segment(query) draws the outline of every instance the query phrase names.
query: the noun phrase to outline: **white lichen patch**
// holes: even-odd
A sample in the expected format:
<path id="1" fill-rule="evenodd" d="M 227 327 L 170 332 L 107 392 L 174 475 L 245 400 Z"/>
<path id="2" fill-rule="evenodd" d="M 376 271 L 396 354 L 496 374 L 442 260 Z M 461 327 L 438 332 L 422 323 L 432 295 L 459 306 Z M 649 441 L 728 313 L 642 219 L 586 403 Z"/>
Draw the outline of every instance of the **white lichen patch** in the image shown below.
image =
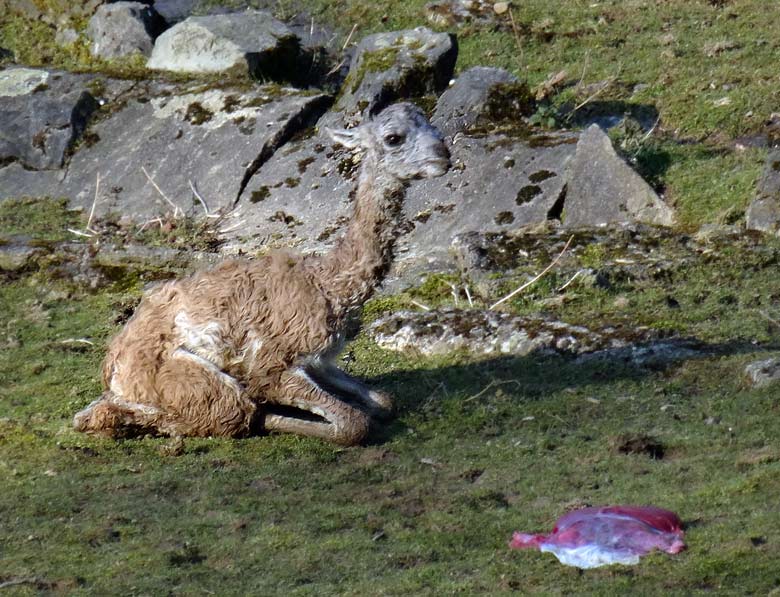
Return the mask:
<path id="1" fill-rule="evenodd" d="M 27 95 L 35 91 L 38 87 L 47 83 L 50 73 L 44 70 L 24 68 L 11 68 L 0 72 L 0 97 L 13 97 Z"/>
<path id="2" fill-rule="evenodd" d="M 210 130 L 217 129 L 228 123 L 232 124 L 257 118 L 263 109 L 263 105 L 257 106 L 236 106 L 229 112 L 224 109 L 227 100 L 236 94 L 226 91 L 213 89 L 201 93 L 183 94 L 185 95 L 152 98 L 151 103 L 154 109 L 153 116 L 159 119 L 168 119 L 173 118 L 184 120 L 188 119 L 188 113 L 194 105 L 209 115 L 196 125 Z M 273 97 L 261 95 L 256 98 L 251 98 L 270 102 Z"/>

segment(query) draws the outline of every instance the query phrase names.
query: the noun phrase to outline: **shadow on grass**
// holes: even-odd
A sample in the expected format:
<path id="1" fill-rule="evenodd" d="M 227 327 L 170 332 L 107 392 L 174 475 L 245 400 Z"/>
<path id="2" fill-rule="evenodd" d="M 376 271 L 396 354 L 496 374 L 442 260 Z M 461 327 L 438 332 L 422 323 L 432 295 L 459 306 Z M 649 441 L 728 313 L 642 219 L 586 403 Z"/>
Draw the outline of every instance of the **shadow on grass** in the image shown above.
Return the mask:
<path id="1" fill-rule="evenodd" d="M 732 341 L 710 344 L 693 340 L 672 340 L 603 351 L 577 356 L 532 354 L 524 357 L 498 357 L 470 363 L 452 365 L 431 369 L 401 370 L 367 380 L 370 385 L 386 390 L 394 396 L 398 417 L 388 425 L 377 428 L 372 435 L 372 444 L 381 444 L 406 430 L 401 418 L 423 414 L 432 403 L 444 401 L 465 405 L 471 404 L 478 405 L 480 399 L 487 399 L 499 392 L 516 407 L 522 403 L 533 403 L 565 390 L 575 391 L 587 387 L 604 387 L 617 382 L 635 382 L 679 367 L 691 361 L 780 350 L 779 343 L 756 344 L 744 341 Z"/>

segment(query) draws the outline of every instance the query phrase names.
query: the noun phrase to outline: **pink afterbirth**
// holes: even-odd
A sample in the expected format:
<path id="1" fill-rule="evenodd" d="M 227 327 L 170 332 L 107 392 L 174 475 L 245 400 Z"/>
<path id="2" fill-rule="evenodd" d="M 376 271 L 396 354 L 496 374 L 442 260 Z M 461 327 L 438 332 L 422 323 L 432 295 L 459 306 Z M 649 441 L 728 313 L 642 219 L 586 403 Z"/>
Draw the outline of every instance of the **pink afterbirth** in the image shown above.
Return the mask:
<path id="1" fill-rule="evenodd" d="M 571 512 L 561 517 L 550 535 L 515 533 L 509 545 L 514 549 L 536 548 L 544 552 L 552 552 L 562 563 L 583 568 L 596 567 L 615 563 L 632 564 L 638 563 L 639 557 L 657 549 L 674 555 L 684 549 L 682 523 L 675 513 L 660 508 L 645 506 L 609 506 L 585 508 Z"/>

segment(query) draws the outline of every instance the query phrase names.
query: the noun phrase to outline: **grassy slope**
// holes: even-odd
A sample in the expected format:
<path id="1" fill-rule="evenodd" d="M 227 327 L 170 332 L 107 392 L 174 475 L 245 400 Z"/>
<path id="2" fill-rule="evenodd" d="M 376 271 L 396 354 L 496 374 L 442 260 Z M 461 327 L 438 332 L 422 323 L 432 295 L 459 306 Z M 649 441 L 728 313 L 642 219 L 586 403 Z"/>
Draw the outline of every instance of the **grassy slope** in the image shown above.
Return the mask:
<path id="1" fill-rule="evenodd" d="M 511 305 L 518 312 L 549 310 L 569 321 L 635 321 L 697 336 L 723 346 L 723 356 L 691 360 L 646 371 L 613 363 L 577 363 L 565 358 L 413 358 L 382 351 L 362 336 L 349 346 L 356 359 L 349 367 L 399 398 L 399 416 L 366 447 L 342 450 L 314 440 L 281 436 L 231 440 L 186 440 L 183 445 L 159 437 L 117 442 L 75 434 L 69 427 L 71 415 L 99 393 L 98 369 L 106 341 L 141 290 L 135 282 L 91 293 L 43 273 L 30 274 L 0 285 L 0 504 L 0 580 L 36 579 L 11 591 L 23 595 L 49 590 L 70 594 L 158 594 L 164 586 L 174 595 L 223 594 L 384 594 L 509 593 L 613 595 L 631 590 L 647 595 L 677 593 L 765 594 L 780 584 L 776 496 L 780 488 L 779 423 L 777 389 L 749 390 L 741 380 L 744 363 L 771 355 L 776 331 L 758 312 L 777 318 L 773 286 L 777 249 L 756 253 L 735 243 L 733 249 L 655 279 L 621 281 L 607 291 L 571 285 L 563 305 L 542 307 L 560 280 L 547 281 Z M 544 554 L 511 552 L 505 547 L 512 530 L 545 531 L 564 510 L 581 504 L 653 503 L 678 511 L 686 522 L 689 551 L 674 557 L 655 554 L 633 568 L 618 567 L 579 574 Z M 68 213 L 50 206 L 51 220 L 23 225 L 0 210 L 0 222 L 15 233 L 50 234 L 71 223 Z M 648 434 L 663 446 L 663 458 L 619 452 L 622 442 Z M 448 289 L 431 282 L 414 296 L 432 303 L 446 300 Z M 595 266 L 611 256 L 608 249 L 582 253 L 581 265 Z M 374 314 L 393 301 L 382 299 L 367 312 Z M 671 308 L 665 297 L 672 295 L 681 307 Z M 94 346 L 66 341 L 87 338 Z"/>
<path id="2" fill-rule="evenodd" d="M 776 497 L 780 488 L 778 392 L 745 388 L 741 372 L 746 362 L 774 354 L 765 348 L 777 332 L 758 312 L 776 318 L 775 260 L 735 249 L 719 259 L 682 268 L 668 278 L 620 283 L 609 291 L 571 287 L 566 304 L 546 308 L 571 322 L 628 321 L 698 336 L 726 346 L 726 356 L 693 360 L 653 371 L 549 359 L 404 358 L 379 350 L 362 336 L 349 347 L 357 358 L 350 368 L 400 398 L 400 416 L 369 447 L 344 450 L 296 437 L 259 437 L 240 441 L 188 440 L 180 447 L 163 438 L 114 442 L 77 435 L 68 428 L 71 415 L 99 393 L 98 368 L 106 340 L 140 291 L 135 283 L 91 293 L 41 273 L 2 282 L 0 296 L 0 580 L 37 580 L 5 590 L 5 594 L 159 594 L 163 586 L 173 594 L 440 594 L 444 593 L 643 594 L 765 594 L 780 586 Z M 561 68 L 585 85 L 617 75 L 621 83 L 596 99 L 657 106 L 664 129 L 681 137 L 708 138 L 708 145 L 680 145 L 662 136 L 657 142 L 672 158 L 659 175 L 686 226 L 731 218 L 748 203 L 764 152 L 733 152 L 725 141 L 754 130 L 778 103 L 776 6 L 759 0 L 733 0 L 720 9 L 708 2 L 574 2 L 529 0 L 514 10 L 519 23 L 533 26 L 552 16 L 555 35 L 547 43 L 532 34 L 523 37 L 520 52 L 512 34 L 477 29 L 460 33 L 460 70 L 479 63 L 506 67 L 535 84 Z M 650 502 L 677 510 L 688 524 L 689 551 L 673 558 L 655 554 L 638 566 L 579 573 L 558 565 L 551 556 L 506 550 L 511 530 L 545 530 L 566 509 L 581 503 Z M 421 1 L 306 0 L 317 17 L 367 32 L 421 24 Z M 73 219 L 53 204 L 24 213 L 0 212 L 0 232 L 59 240 Z M 29 62 L 85 67 L 84 48 L 74 47 L 64 58 L 46 44 L 46 28 L 27 30 Z M 661 460 L 615 450 L 623 436 L 652 435 L 666 447 Z M 511 305 L 518 312 L 538 311 L 560 281 L 552 277 Z M 704 43 L 734 39 L 742 46 L 707 59 Z M 19 48 L 22 27 L 6 22 L 0 46 Z M 583 99 L 572 86 L 554 100 L 560 105 Z M 712 100 L 732 96 L 731 105 L 714 110 Z M 638 82 L 650 85 L 632 98 L 629 89 Z M 667 32 L 676 38 L 670 43 L 658 41 Z M 92 340 L 94 346 L 62 340 Z M 681 308 L 667 306 L 672 295 Z"/>

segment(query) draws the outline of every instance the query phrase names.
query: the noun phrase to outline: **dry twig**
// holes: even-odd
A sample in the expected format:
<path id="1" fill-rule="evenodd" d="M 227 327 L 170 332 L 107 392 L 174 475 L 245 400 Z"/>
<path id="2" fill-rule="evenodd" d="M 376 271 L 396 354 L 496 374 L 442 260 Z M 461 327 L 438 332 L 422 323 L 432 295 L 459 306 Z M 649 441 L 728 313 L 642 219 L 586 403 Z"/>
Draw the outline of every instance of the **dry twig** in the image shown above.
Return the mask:
<path id="1" fill-rule="evenodd" d="M 342 48 L 342 52 L 346 49 L 349 44 L 349 43 L 357 28 L 357 23 L 355 23 L 352 28 Z"/>
<path id="2" fill-rule="evenodd" d="M 81 231 L 69 228 L 66 230 L 76 235 L 90 238 L 97 234 L 97 231 L 91 229 L 91 224 L 93 220 L 99 193 L 100 179 L 100 174 L 99 171 L 96 175 L 95 191 L 93 201 L 85 228 Z"/>
<path id="3" fill-rule="evenodd" d="M 477 393 L 463 400 L 463 402 L 468 402 L 476 399 L 480 397 L 490 390 L 491 388 L 504 385 L 510 384 L 514 384 L 522 389 L 522 385 L 517 379 L 512 379 L 510 380 L 506 380 L 498 381 L 494 380 L 490 382 L 487 386 Z"/>
<path id="4" fill-rule="evenodd" d="M 411 299 L 410 300 L 411 303 L 419 308 L 423 309 L 425 311 L 431 311 L 430 307 L 427 306 L 421 303 Z"/>
<path id="5" fill-rule="evenodd" d="M 144 174 L 152 185 L 163 198 L 174 210 L 174 218 L 179 217 L 184 215 L 184 212 L 169 198 L 165 194 L 156 183 L 143 165 L 141 169 Z"/>
<path id="6" fill-rule="evenodd" d="M 205 201 L 201 195 L 192 181 L 188 180 L 189 185 L 193 193 L 193 194 L 203 207 L 205 213 L 205 217 L 210 218 L 219 218 L 219 214 L 212 214 L 209 209 Z"/>
<path id="7" fill-rule="evenodd" d="M 555 266 L 567 250 L 574 238 L 572 234 L 569 238 L 560 254 L 541 272 L 531 280 L 525 283 L 489 307 L 491 310 L 512 298 L 516 295 L 536 282 L 540 279 Z"/>

